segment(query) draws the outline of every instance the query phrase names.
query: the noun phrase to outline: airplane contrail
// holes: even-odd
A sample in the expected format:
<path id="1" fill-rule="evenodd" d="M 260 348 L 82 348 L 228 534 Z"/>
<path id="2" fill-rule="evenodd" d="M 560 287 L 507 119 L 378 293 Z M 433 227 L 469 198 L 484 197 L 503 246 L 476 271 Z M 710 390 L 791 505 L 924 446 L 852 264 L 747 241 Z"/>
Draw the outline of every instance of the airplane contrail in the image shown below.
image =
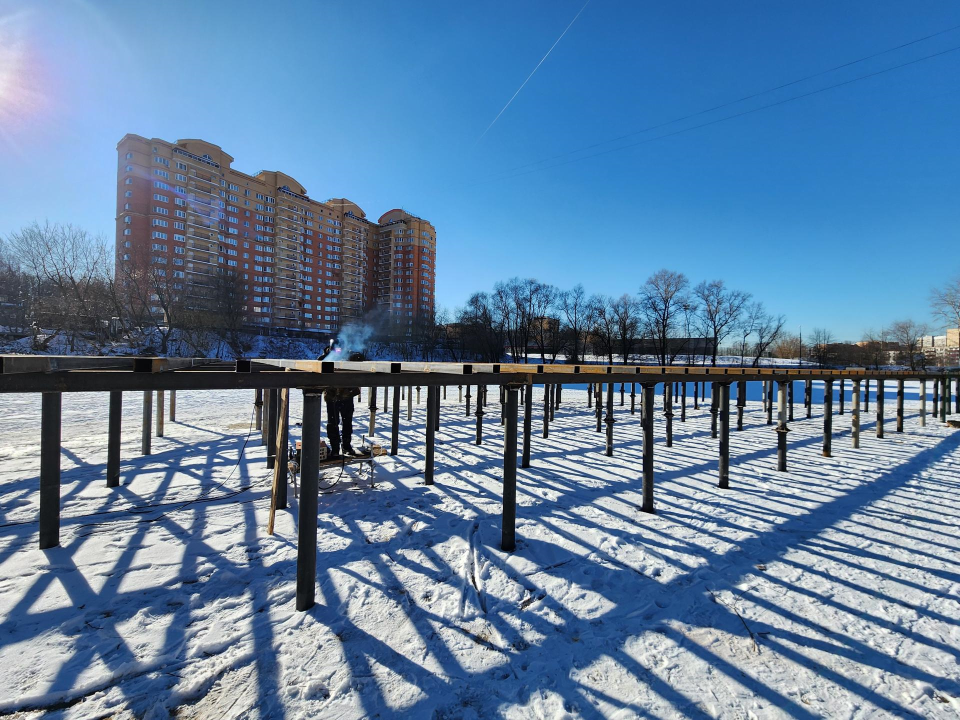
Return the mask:
<path id="1" fill-rule="evenodd" d="M 591 0 L 587 0 L 573 19 L 538 63 L 533 70 L 520 86 L 510 99 L 476 141 L 475 145 L 479 143 L 502 115 L 517 96 L 537 71 L 553 50 L 579 17 Z"/>

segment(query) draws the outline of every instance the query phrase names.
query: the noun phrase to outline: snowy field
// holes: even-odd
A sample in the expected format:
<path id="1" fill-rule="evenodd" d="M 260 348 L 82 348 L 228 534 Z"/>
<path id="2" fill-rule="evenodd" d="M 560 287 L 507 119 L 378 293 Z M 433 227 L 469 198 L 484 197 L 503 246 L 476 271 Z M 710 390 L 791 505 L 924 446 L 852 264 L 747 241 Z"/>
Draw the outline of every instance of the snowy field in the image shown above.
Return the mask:
<path id="1" fill-rule="evenodd" d="M 474 428 L 450 387 L 442 407 L 434 488 L 422 485 L 424 404 L 408 424 L 403 403 L 400 456 L 381 462 L 375 487 L 351 470 L 320 500 L 317 606 L 307 614 L 294 612 L 297 505 L 278 514 L 276 535 L 266 536 L 269 477 L 258 432 L 251 433 L 252 392 L 178 393 L 178 417 L 146 458 L 139 455 L 140 393 L 125 394 L 121 487 L 105 487 L 107 395 L 64 395 L 61 548 L 37 550 L 39 396 L 0 396 L 0 714 L 22 717 L 253 718 L 626 718 L 723 717 L 956 718 L 960 712 L 960 504 L 960 434 L 933 420 L 919 427 L 915 386 L 908 386 L 906 433 L 894 433 L 895 390 L 888 387 L 886 439 L 875 438 L 874 400 L 864 418 L 861 450 L 851 448 L 848 414 L 835 417 L 834 458 L 821 458 L 821 408 L 805 420 L 800 383 L 789 441 L 789 473 L 776 473 L 775 434 L 752 395 L 743 432 L 731 431 L 730 490 L 717 489 L 717 448 L 704 407 L 674 422 L 674 447 L 666 448 L 658 396 L 655 453 L 657 515 L 640 513 L 640 417 L 617 405 L 615 457 L 606 457 L 583 391 L 566 390 L 548 441 L 540 438 L 542 402 L 535 402 L 532 469 L 518 471 L 518 549 L 511 555 L 499 551 L 503 433 L 492 387 L 482 446 L 473 444 Z M 291 418 L 300 421 L 301 400 L 294 391 Z M 366 411 L 358 406 L 356 429 L 363 429 Z M 381 441 L 390 416 L 378 415 Z"/>

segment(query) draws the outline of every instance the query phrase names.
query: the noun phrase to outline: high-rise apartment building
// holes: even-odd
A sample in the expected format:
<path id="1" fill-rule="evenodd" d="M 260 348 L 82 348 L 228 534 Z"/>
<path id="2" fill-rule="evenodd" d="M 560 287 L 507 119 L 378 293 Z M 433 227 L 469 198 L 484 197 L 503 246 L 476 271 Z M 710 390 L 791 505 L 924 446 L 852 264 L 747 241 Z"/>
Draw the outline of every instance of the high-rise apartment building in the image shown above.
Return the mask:
<path id="1" fill-rule="evenodd" d="M 231 168 L 233 158 L 216 145 L 200 140 L 179 140 L 174 143 L 128 134 L 118 143 L 117 252 L 118 270 L 137 263 L 163 279 L 181 303 L 200 307 L 211 298 L 225 277 L 235 281 L 245 310 L 247 324 L 260 328 L 328 334 L 375 308 L 382 309 L 395 329 L 401 331 L 434 312 L 436 232 L 431 223 L 402 210 L 391 210 L 373 223 L 359 206 L 345 198 L 315 201 L 295 179 L 281 172 L 262 171 L 253 176 Z M 159 298 L 154 313 L 163 313 Z"/>

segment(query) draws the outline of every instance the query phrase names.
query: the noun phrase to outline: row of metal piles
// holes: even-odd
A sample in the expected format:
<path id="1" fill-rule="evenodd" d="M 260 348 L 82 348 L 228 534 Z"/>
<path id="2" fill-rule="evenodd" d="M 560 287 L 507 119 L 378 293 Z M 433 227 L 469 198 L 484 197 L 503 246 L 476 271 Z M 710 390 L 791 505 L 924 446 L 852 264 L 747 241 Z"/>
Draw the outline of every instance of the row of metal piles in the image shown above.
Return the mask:
<path id="1" fill-rule="evenodd" d="M 304 390 L 296 603 L 297 610 L 305 611 L 314 605 L 315 595 L 322 390 Z M 504 427 L 501 539 L 501 550 L 512 553 L 516 547 L 516 467 L 530 468 L 533 403 L 532 385 L 500 385 L 501 423 Z M 731 385 L 737 384 L 737 430 L 742 430 L 747 381 L 710 382 L 711 436 L 719 440 L 718 487 L 729 488 L 730 448 L 729 442 Z M 642 470 L 642 511 L 654 513 L 654 409 L 656 383 L 631 383 L 629 412 L 636 413 L 637 384 L 641 384 Z M 794 416 L 794 382 L 787 380 L 763 381 L 763 402 L 768 424 L 773 424 L 774 381 L 777 385 L 777 470 L 787 471 L 787 435 Z M 587 395 L 588 408 L 595 407 L 597 433 L 606 426 L 606 455 L 614 455 L 614 405 L 615 383 L 590 384 Z M 435 434 L 440 422 L 440 394 L 446 395 L 446 386 L 427 387 L 424 472 L 425 485 L 434 485 Z M 673 446 L 673 402 L 679 401 L 680 419 L 685 422 L 689 382 L 663 383 L 663 414 L 666 420 L 666 446 Z M 852 380 L 851 435 L 854 449 L 860 445 L 861 390 L 864 412 L 869 410 L 870 380 Z M 824 380 L 823 455 L 829 457 L 832 452 L 834 380 Z M 550 425 L 561 402 L 562 384 L 544 384 L 543 437 L 548 438 Z M 950 410 L 950 378 L 934 380 L 933 411 L 944 422 Z M 397 455 L 399 428 L 400 402 L 404 389 L 394 387 L 390 455 Z M 487 386 L 476 386 L 476 445 L 482 444 L 483 419 L 487 402 Z M 884 380 L 876 380 L 876 437 L 884 437 Z M 904 432 L 904 380 L 897 380 L 896 431 Z M 369 389 L 369 435 L 374 435 L 377 409 L 377 388 Z M 921 381 L 920 424 L 927 424 L 927 381 Z M 807 419 L 812 417 L 812 380 L 804 383 L 804 404 Z M 706 399 L 706 383 L 693 383 L 694 410 L 699 408 L 700 398 Z M 412 419 L 413 388 L 406 388 L 407 420 Z M 839 414 L 844 414 L 845 380 L 839 380 Z M 467 385 L 465 400 L 466 417 L 471 415 L 471 386 Z M 517 426 L 520 401 L 524 406 L 521 434 Z M 284 432 L 285 420 L 274 423 L 272 414 L 268 423 Z M 960 385 L 958 381 L 955 400 L 956 411 L 960 414 Z M 625 384 L 620 385 L 620 406 L 625 405 Z M 384 388 L 384 411 L 389 407 L 389 388 Z M 458 386 L 458 402 L 464 401 L 463 386 Z M 523 445 L 518 458 L 518 433 Z M 267 407 L 272 407 L 274 401 L 267 398 Z"/>

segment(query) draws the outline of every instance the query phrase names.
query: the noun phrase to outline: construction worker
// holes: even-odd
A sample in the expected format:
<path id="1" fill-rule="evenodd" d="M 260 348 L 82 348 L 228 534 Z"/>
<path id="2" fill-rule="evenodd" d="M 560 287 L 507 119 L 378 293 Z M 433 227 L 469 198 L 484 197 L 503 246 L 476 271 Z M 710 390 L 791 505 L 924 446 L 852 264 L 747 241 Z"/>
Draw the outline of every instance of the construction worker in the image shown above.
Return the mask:
<path id="1" fill-rule="evenodd" d="M 323 392 L 327 410 L 327 434 L 330 445 L 330 457 L 334 458 L 340 455 L 342 445 L 343 455 L 356 455 L 351 443 L 352 435 L 352 425 L 354 406 L 354 397 L 360 395 L 360 387 L 345 387 L 341 388 L 328 388 Z M 340 424 L 341 420 L 343 425 L 341 434 Z"/>

